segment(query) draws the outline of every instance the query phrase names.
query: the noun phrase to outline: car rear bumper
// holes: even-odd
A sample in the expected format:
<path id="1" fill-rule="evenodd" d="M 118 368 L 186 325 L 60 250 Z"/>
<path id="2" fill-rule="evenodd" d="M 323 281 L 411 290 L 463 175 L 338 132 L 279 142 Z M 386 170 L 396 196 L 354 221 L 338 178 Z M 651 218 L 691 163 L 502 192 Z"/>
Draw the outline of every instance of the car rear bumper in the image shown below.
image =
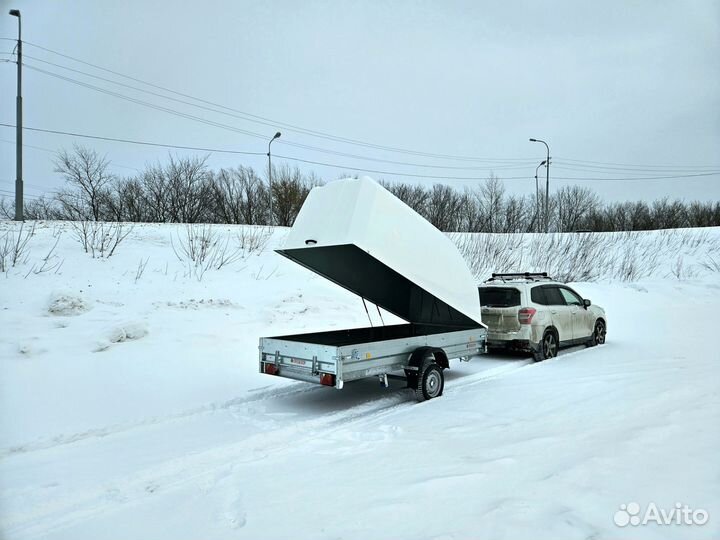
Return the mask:
<path id="1" fill-rule="evenodd" d="M 534 352 L 538 349 L 539 345 L 528 340 L 519 340 L 487 340 L 487 348 L 505 349 L 529 352 Z"/>
<path id="2" fill-rule="evenodd" d="M 528 325 L 515 332 L 500 332 L 489 330 L 487 337 L 487 344 L 488 348 L 499 348 L 523 351 L 536 351 L 538 347 L 538 342 L 533 339 L 532 327 Z"/>

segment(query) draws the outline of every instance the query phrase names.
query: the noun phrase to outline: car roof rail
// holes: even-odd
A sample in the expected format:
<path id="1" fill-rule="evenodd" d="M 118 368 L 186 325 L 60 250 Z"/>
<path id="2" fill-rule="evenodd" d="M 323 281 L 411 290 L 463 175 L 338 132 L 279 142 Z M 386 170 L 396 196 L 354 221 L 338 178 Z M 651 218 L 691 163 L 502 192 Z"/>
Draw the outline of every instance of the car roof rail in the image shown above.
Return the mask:
<path id="1" fill-rule="evenodd" d="M 522 281 L 555 281 L 552 277 L 548 276 L 547 272 L 523 272 L 521 273 L 492 273 L 491 278 L 487 279 L 485 283 L 496 281 L 504 282 L 521 280 Z"/>

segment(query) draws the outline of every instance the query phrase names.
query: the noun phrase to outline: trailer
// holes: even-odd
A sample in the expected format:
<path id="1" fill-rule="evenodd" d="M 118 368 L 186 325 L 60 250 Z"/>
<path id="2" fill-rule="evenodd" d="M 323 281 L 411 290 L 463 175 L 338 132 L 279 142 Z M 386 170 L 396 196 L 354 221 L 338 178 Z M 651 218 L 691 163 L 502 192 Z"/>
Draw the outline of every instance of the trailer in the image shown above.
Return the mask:
<path id="1" fill-rule="evenodd" d="M 368 302 L 403 319 L 407 323 L 259 338 L 259 371 L 263 373 L 342 389 L 345 383 L 374 376 L 386 387 L 389 379 L 404 379 L 420 401 L 440 397 L 444 388 L 444 370 L 449 369 L 452 358 L 466 359 L 486 351 L 486 326 L 482 323 L 478 291 L 473 277 L 455 245 L 441 232 L 384 188 L 369 178 L 339 180 L 313 189 L 308 196 L 279 254 L 358 295 L 366 306 Z"/>

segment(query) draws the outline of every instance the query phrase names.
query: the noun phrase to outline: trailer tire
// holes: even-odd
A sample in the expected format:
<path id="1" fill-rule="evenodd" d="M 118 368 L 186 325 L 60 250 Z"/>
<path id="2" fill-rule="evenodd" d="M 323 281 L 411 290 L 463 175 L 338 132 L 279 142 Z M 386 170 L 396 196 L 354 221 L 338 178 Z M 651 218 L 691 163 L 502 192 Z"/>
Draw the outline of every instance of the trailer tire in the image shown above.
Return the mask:
<path id="1" fill-rule="evenodd" d="M 420 402 L 442 396 L 444 388 L 444 376 L 442 368 L 436 363 L 429 358 L 421 367 L 417 375 L 417 383 L 415 389 L 416 400 Z"/>

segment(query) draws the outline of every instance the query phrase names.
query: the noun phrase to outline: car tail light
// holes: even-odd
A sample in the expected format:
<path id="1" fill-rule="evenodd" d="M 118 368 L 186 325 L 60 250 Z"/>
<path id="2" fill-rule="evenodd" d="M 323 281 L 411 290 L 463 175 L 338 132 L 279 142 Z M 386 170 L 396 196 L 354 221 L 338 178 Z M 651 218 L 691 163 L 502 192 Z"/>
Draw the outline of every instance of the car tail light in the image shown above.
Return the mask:
<path id="1" fill-rule="evenodd" d="M 323 373 L 320 377 L 320 384 L 322 385 L 331 386 L 335 386 L 336 382 L 335 381 L 335 375 L 331 374 Z"/>
<path id="2" fill-rule="evenodd" d="M 272 375 L 276 375 L 279 371 L 279 369 L 277 365 L 270 363 L 265 363 L 264 366 L 264 373 Z"/>
<path id="3" fill-rule="evenodd" d="M 531 324 L 533 318 L 537 311 L 535 308 L 527 307 L 525 308 L 521 308 L 518 313 L 518 320 L 520 324 Z"/>

